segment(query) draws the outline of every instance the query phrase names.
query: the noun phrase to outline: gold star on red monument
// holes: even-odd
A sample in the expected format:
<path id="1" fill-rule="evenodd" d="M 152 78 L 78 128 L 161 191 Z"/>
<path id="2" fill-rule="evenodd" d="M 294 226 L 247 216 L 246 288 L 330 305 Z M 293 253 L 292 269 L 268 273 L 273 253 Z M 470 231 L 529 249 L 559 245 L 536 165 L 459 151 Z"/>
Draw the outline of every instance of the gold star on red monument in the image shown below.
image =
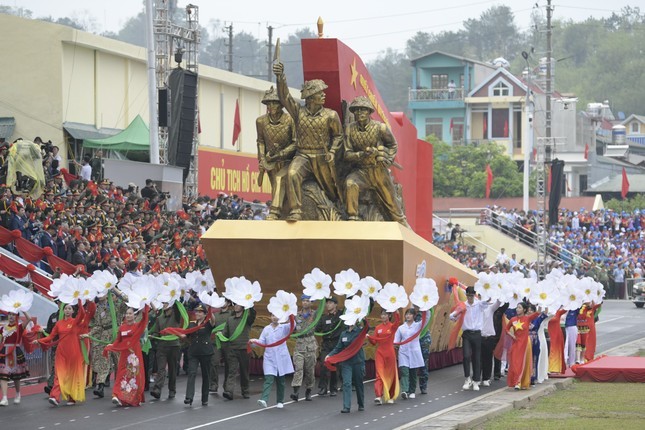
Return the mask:
<path id="1" fill-rule="evenodd" d="M 356 68 L 356 57 L 355 59 L 354 57 L 353 62 L 350 66 L 351 72 L 351 84 L 356 90 L 356 80 L 358 76 L 358 72 Z"/>

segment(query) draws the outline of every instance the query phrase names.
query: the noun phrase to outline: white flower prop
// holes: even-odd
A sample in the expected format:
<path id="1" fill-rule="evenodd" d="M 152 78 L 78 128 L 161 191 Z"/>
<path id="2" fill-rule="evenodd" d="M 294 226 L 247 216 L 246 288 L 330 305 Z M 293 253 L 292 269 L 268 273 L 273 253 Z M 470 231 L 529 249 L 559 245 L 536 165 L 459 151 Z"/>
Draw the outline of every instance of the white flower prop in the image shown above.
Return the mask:
<path id="1" fill-rule="evenodd" d="M 177 300 L 179 300 L 181 296 L 181 291 L 180 286 L 178 281 L 172 280 L 174 281 L 167 284 L 162 284 L 158 288 L 159 292 L 158 297 L 158 301 L 162 303 L 167 303 L 171 305 Z"/>
<path id="2" fill-rule="evenodd" d="M 360 276 L 352 268 L 344 270 L 339 273 L 335 275 L 335 279 L 333 283 L 334 287 L 334 291 L 337 295 L 349 297 L 355 295 L 359 291 L 360 285 Z"/>
<path id="3" fill-rule="evenodd" d="M 354 295 L 353 297 L 345 301 L 345 313 L 339 317 L 344 321 L 346 325 L 351 326 L 356 324 L 362 320 L 366 317 L 369 310 L 369 306 L 370 302 L 368 297 L 365 295 Z"/>
<path id="4" fill-rule="evenodd" d="M 87 281 L 91 283 L 96 292 L 97 297 L 102 297 L 106 296 L 109 290 L 116 286 L 118 282 L 118 278 L 113 274 L 106 270 L 104 271 L 95 271 L 91 277 Z"/>
<path id="5" fill-rule="evenodd" d="M 516 308 L 517 304 L 523 301 L 523 292 L 519 285 L 508 284 L 505 288 L 504 293 L 503 291 L 504 296 L 501 300 L 509 303 L 509 308 Z"/>
<path id="6" fill-rule="evenodd" d="M 153 278 L 149 277 L 140 277 L 138 281 L 134 284 L 132 289 L 127 293 L 128 299 L 127 306 L 137 310 L 144 308 L 146 304 L 149 305 L 157 301 L 159 293 L 158 289 Z M 157 306 L 156 302 L 154 306 Z"/>
<path id="7" fill-rule="evenodd" d="M 261 300 L 263 295 L 261 291 L 260 284 L 256 281 L 252 283 L 244 277 L 234 277 L 226 279 L 225 284 L 226 290 L 222 295 L 234 303 L 247 309 L 252 308 L 255 302 Z"/>
<path id="8" fill-rule="evenodd" d="M 81 278 L 79 280 L 82 286 L 81 293 L 81 298 L 84 304 L 87 301 L 93 301 L 97 295 L 97 291 L 95 287 L 92 283 L 87 280 Z"/>
<path id="9" fill-rule="evenodd" d="M 523 278 L 519 280 L 518 285 L 520 289 L 521 293 L 525 299 L 529 299 L 529 297 L 531 297 L 532 290 L 536 287 L 537 281 L 533 278 Z"/>
<path id="10" fill-rule="evenodd" d="M 311 301 L 321 300 L 330 296 L 330 286 L 332 282 L 331 276 L 323 272 L 318 268 L 314 268 L 311 272 L 305 275 L 301 281 L 304 288 L 303 294 L 311 297 Z"/>
<path id="11" fill-rule="evenodd" d="M 201 302 L 213 308 L 221 308 L 225 305 L 226 301 L 225 297 L 220 297 L 215 291 L 211 294 L 205 291 L 203 291 L 197 294 Z"/>
<path id="12" fill-rule="evenodd" d="M 560 287 L 562 304 L 563 308 L 567 310 L 575 310 L 581 307 L 583 300 L 584 295 L 583 291 L 579 287 L 577 280 L 574 275 L 566 275 L 561 278 L 560 282 L 562 283 Z M 569 277 L 569 279 L 564 279 Z"/>
<path id="13" fill-rule="evenodd" d="M 361 280 L 360 285 L 360 291 L 364 294 L 371 298 L 375 298 L 379 292 L 383 288 L 380 282 L 376 279 L 370 276 L 367 276 Z"/>
<path id="14" fill-rule="evenodd" d="M 401 308 L 408 306 L 409 300 L 405 288 L 395 283 L 386 283 L 376 296 L 377 303 L 387 312 L 394 312 Z"/>
<path id="15" fill-rule="evenodd" d="M 510 288 L 508 275 L 501 273 L 498 274 L 494 274 L 490 275 L 491 277 L 491 284 L 493 287 L 493 291 L 498 292 L 496 297 L 504 301 L 508 294 L 507 290 Z M 491 293 L 491 297 L 495 297 L 495 293 Z"/>
<path id="16" fill-rule="evenodd" d="M 582 291 L 583 295 L 583 302 L 590 302 L 594 300 L 596 295 L 596 290 L 595 281 L 590 277 L 584 277 L 578 280 L 578 288 Z"/>
<path id="17" fill-rule="evenodd" d="M 204 273 L 204 277 L 206 280 L 207 287 L 212 291 L 216 290 L 216 285 L 213 274 L 212 275 L 212 271 L 209 267 Z"/>
<path id="18" fill-rule="evenodd" d="M 485 301 L 489 299 L 495 300 L 501 296 L 501 290 L 498 286 L 497 282 L 497 278 L 492 274 L 488 274 L 484 272 L 480 272 L 477 276 L 478 276 L 478 280 L 474 286 L 476 293 L 480 295 L 481 299 Z"/>
<path id="19" fill-rule="evenodd" d="M 199 271 L 194 271 L 186 274 L 186 284 L 188 288 L 198 293 L 203 291 L 210 292 L 214 290 L 215 284 L 213 280 L 211 275 L 210 280 L 203 274 Z"/>
<path id="20" fill-rule="evenodd" d="M 557 268 L 553 268 L 550 273 L 545 276 L 546 279 L 551 279 L 558 280 L 564 276 L 564 272 L 560 269 L 556 267 Z"/>
<path id="21" fill-rule="evenodd" d="M 118 281 L 118 287 L 124 294 L 128 295 L 129 292 L 132 291 L 134 284 L 142 280 L 143 279 L 148 278 L 149 275 L 138 276 L 133 274 L 132 272 L 128 272 Z"/>
<path id="22" fill-rule="evenodd" d="M 53 280 L 48 293 L 49 296 L 53 298 L 58 298 L 64 286 L 68 281 L 71 277 L 67 274 L 63 274 L 58 278 Z"/>
<path id="23" fill-rule="evenodd" d="M 595 282 L 595 295 L 593 301 L 597 304 L 602 303 L 604 299 L 606 292 L 603 285 L 599 282 Z"/>
<path id="24" fill-rule="evenodd" d="M 545 309 L 548 308 L 553 309 L 560 306 L 561 298 L 555 283 L 553 280 L 546 279 L 537 283 L 531 291 L 531 295 L 529 297 L 530 302 Z"/>
<path id="25" fill-rule="evenodd" d="M 67 279 L 67 282 L 62 286 L 58 298 L 62 303 L 76 305 L 79 299 L 84 303 L 83 296 L 89 296 L 89 293 L 85 287 L 85 280 L 80 279 L 71 277 Z"/>
<path id="26" fill-rule="evenodd" d="M 295 294 L 287 292 L 283 290 L 278 290 L 275 296 L 270 298 L 267 308 L 269 312 L 277 317 L 280 323 L 283 323 L 287 321 L 291 315 L 297 315 L 297 299 Z"/>
<path id="27" fill-rule="evenodd" d="M 33 301 L 33 292 L 22 290 L 12 290 L 7 294 L 2 296 L 0 300 L 0 310 L 11 313 L 17 314 L 20 312 L 27 312 L 31 308 Z"/>
<path id="28" fill-rule="evenodd" d="M 417 278 L 415 285 L 411 294 L 410 295 L 410 301 L 419 308 L 419 311 L 427 311 L 436 305 L 439 300 L 438 290 L 435 280 L 428 278 Z"/>

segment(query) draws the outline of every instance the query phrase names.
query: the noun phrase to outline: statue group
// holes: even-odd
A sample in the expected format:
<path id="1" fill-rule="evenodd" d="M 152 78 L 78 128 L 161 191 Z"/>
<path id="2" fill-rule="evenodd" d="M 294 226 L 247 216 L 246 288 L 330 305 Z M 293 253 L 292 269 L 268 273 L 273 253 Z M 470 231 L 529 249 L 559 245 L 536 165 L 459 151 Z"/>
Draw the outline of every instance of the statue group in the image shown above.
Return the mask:
<path id="1" fill-rule="evenodd" d="M 293 221 L 306 220 L 395 221 L 409 227 L 404 212 L 400 187 L 395 184 L 389 169 L 397 153 L 397 142 L 386 124 L 370 119 L 375 109 L 367 97 L 359 96 L 352 101 L 348 109 L 354 120 L 344 128 L 336 111 L 324 107 L 326 84 L 320 79 L 305 81 L 300 96 L 305 102 L 304 106 L 297 103 L 289 93 L 282 63 L 278 62 L 273 65 L 277 90 L 272 87 L 266 92 L 261 102 L 267 106 L 267 113 L 256 120 L 258 153 L 261 181 L 266 173 L 271 183 L 272 200 L 268 219 Z"/>

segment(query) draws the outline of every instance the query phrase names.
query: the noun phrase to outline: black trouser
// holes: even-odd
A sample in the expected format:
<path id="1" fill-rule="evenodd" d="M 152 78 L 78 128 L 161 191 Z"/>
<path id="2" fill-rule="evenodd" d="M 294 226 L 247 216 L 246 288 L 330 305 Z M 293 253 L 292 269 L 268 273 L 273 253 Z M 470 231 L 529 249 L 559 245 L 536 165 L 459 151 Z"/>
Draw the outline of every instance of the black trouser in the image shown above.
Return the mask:
<path id="1" fill-rule="evenodd" d="M 481 351 L 481 331 L 464 330 L 462 335 L 463 347 L 463 358 L 464 376 L 467 378 L 471 376 L 471 362 L 472 364 L 472 379 L 479 382 L 481 373 L 480 367 Z"/>
<path id="2" fill-rule="evenodd" d="M 482 380 L 490 380 L 493 370 L 493 353 L 499 339 L 495 336 L 481 337 L 481 358 Z M 500 364 L 501 367 L 501 361 Z"/>
<path id="3" fill-rule="evenodd" d="M 156 356 L 157 373 L 156 374 L 153 388 L 153 392 L 160 393 L 164 385 L 166 376 L 166 367 L 168 370 L 168 388 L 171 393 L 176 391 L 177 364 L 179 359 L 180 345 L 168 346 L 160 342 L 157 347 Z"/>
<path id="4" fill-rule="evenodd" d="M 213 355 L 193 355 L 189 354 L 188 363 L 188 378 L 186 392 L 186 399 L 193 399 L 195 391 L 195 382 L 198 364 L 201 369 L 202 380 L 201 395 L 201 399 L 202 403 L 207 403 L 209 399 L 209 376 L 211 357 Z"/>
<path id="5" fill-rule="evenodd" d="M 330 371 L 324 364 L 325 357 L 332 351 L 335 345 L 323 345 L 319 357 L 319 359 L 322 365 L 320 369 L 320 374 L 318 387 L 321 389 L 329 390 L 329 392 L 337 392 L 338 387 L 337 378 L 337 371 Z"/>

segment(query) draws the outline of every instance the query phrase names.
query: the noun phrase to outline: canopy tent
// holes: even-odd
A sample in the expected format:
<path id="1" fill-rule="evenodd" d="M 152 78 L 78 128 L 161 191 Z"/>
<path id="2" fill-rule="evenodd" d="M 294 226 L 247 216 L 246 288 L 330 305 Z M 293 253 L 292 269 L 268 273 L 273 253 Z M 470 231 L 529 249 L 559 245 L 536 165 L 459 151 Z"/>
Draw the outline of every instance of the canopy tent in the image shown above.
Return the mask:
<path id="1" fill-rule="evenodd" d="M 149 129 L 140 116 L 138 115 L 129 125 L 125 130 L 113 136 L 101 139 L 86 139 L 83 143 L 83 148 L 89 148 L 118 151 L 149 151 L 150 146 L 149 139 Z"/>

